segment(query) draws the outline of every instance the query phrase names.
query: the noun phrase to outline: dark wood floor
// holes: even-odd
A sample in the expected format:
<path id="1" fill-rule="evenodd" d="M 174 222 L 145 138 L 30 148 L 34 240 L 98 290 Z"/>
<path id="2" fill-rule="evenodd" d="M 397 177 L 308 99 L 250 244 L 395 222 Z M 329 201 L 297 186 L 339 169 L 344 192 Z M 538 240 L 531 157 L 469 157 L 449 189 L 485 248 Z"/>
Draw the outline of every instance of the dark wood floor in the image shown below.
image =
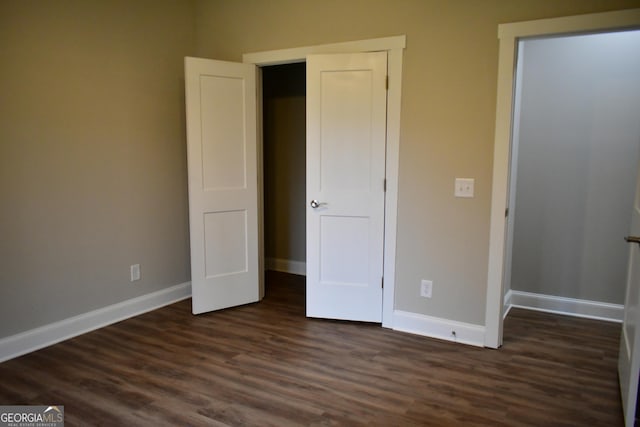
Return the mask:
<path id="1" fill-rule="evenodd" d="M 620 325 L 513 309 L 506 320 L 504 347 L 499 350 L 483 349 L 396 332 L 372 324 L 304 319 L 304 278 L 270 272 L 266 298 L 260 303 L 193 317 L 190 313 L 190 300 L 181 302 L 1 364 L 0 369 L 0 404 L 64 404 L 67 425 L 135 426 L 140 425 L 230 425 L 283 426 L 294 425 L 467 426 L 471 425 L 512 426 L 622 426 L 622 419 L 616 369 Z"/>

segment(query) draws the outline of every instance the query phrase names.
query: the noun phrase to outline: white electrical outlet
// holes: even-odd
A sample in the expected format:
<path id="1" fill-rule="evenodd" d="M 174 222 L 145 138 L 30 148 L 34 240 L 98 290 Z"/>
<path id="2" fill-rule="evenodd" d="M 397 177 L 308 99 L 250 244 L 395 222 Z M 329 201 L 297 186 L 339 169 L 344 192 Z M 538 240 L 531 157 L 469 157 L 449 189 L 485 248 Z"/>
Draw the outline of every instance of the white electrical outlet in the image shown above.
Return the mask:
<path id="1" fill-rule="evenodd" d="M 421 297 L 430 298 L 432 297 L 432 292 L 433 282 L 429 280 L 422 280 L 421 282 L 420 293 Z"/>
<path id="2" fill-rule="evenodd" d="M 140 264 L 135 264 L 130 266 L 130 280 L 131 282 L 140 280 L 141 278 Z"/>
<path id="3" fill-rule="evenodd" d="M 474 178 L 455 178 L 455 188 L 454 193 L 455 197 L 470 198 L 474 197 Z"/>

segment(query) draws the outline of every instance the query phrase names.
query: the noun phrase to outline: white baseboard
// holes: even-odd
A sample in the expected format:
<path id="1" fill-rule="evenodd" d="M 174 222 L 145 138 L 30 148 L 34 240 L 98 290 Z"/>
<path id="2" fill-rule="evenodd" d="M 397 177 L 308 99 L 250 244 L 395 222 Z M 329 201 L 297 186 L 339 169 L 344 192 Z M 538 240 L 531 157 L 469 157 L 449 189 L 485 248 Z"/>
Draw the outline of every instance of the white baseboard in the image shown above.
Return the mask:
<path id="1" fill-rule="evenodd" d="M 396 330 L 464 344 L 483 347 L 485 335 L 485 327 L 468 323 L 460 322 L 397 310 L 394 310 L 394 316 L 393 329 Z M 455 330 L 455 336 L 452 334 Z"/>
<path id="2" fill-rule="evenodd" d="M 614 322 L 622 322 L 624 313 L 624 305 L 562 297 L 510 290 L 510 306 L 559 314 Z"/>
<path id="3" fill-rule="evenodd" d="M 266 269 L 276 271 L 283 272 L 300 275 L 306 275 L 306 262 L 282 259 L 272 258 L 266 258 Z"/>
<path id="4" fill-rule="evenodd" d="M 513 293 L 511 289 L 505 294 L 503 304 L 503 320 L 506 318 L 508 314 L 512 307 L 512 297 Z"/>
<path id="5" fill-rule="evenodd" d="M 5 361 L 103 327 L 185 299 L 191 297 L 191 282 L 187 282 L 168 288 L 85 313 L 1 339 L 0 340 L 0 363 Z"/>

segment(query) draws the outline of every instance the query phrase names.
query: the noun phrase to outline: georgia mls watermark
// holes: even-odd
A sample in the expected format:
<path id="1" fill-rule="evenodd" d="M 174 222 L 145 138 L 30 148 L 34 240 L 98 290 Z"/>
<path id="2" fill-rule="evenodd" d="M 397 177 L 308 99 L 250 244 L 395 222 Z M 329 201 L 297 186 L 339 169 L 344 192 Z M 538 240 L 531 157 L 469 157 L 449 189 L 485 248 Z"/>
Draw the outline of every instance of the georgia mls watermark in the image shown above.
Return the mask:
<path id="1" fill-rule="evenodd" d="M 29 406 L 0 406 L 0 427 L 64 427 L 64 406 L 41 406 L 31 405 Z"/>

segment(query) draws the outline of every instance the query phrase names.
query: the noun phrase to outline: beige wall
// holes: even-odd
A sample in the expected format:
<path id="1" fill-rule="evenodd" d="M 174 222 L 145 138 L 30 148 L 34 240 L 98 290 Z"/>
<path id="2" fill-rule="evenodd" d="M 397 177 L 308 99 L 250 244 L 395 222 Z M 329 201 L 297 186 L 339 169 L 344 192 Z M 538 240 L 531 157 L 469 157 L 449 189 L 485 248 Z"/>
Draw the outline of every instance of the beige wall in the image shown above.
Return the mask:
<path id="1" fill-rule="evenodd" d="M 184 107 L 183 57 L 194 52 L 194 4 L 184 1 L 129 0 L 26 1 L 0 1 L 0 237 L 0 338 L 189 280 L 189 262 Z M 129 283 L 129 265 L 141 263 L 142 281 Z"/>
<path id="2" fill-rule="evenodd" d="M 635 7 L 640 5 L 637 0 L 454 0 L 309 0 L 199 0 L 197 4 L 196 44 L 198 56 L 240 61 L 242 53 L 404 34 L 408 37 L 404 58 L 400 159 L 396 294 L 395 308 L 468 323 L 484 324 L 488 247 L 491 181 L 498 51 L 497 26 L 501 23 Z M 454 199 L 453 194 L 454 177 L 472 177 L 476 179 L 476 197 L 472 199 Z M 421 278 L 434 280 L 433 298 L 429 300 L 417 297 Z"/>

